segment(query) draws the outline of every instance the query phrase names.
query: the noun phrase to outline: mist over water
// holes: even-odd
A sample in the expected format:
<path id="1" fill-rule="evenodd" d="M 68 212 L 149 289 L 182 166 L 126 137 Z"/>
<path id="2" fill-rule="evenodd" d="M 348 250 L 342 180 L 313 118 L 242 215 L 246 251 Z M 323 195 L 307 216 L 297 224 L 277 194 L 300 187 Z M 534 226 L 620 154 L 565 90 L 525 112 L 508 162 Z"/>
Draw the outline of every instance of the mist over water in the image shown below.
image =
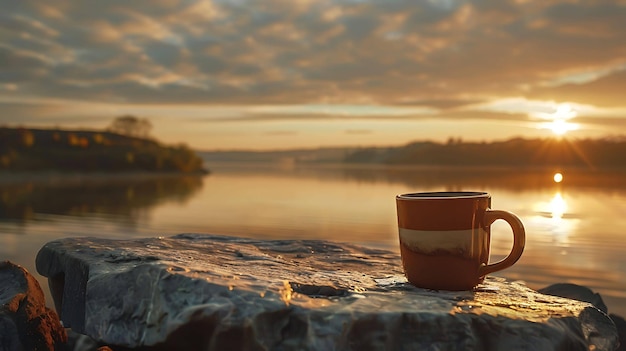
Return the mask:
<path id="1" fill-rule="evenodd" d="M 212 164 L 209 176 L 173 177 L 143 177 L 129 178 L 41 176 L 30 179 L 0 179 L 0 257 L 23 265 L 37 276 L 34 266 L 36 253 L 48 241 L 71 236 L 92 236 L 122 239 L 152 236 L 167 236 L 185 232 L 212 233 L 268 239 L 320 239 L 350 242 L 399 252 L 394 195 L 401 193 L 425 191 L 488 191 L 492 197 L 492 208 L 515 212 L 525 224 L 527 233 L 526 249 L 519 262 L 512 267 L 496 274 L 514 280 L 523 280 L 532 288 L 540 288 L 553 283 L 569 282 L 588 286 L 602 295 L 611 312 L 626 316 L 626 221 L 626 178 L 623 173 L 560 170 L 564 179 L 559 183 L 554 182 L 554 170 L 528 170 L 490 169 L 319 165 L 315 166 L 243 164 Z M 503 258 L 511 249 L 512 235 L 506 222 L 498 221 L 492 227 L 492 261 Z M 38 277 L 46 290 L 45 279 Z"/>

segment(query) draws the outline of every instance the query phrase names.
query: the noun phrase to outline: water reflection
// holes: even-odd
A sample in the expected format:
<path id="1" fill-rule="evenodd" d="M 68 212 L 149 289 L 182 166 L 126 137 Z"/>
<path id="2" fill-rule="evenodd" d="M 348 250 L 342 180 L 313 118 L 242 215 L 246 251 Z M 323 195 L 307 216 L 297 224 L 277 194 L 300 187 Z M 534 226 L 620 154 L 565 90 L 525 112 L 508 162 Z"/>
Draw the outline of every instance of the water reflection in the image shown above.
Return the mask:
<path id="1" fill-rule="evenodd" d="M 566 183 L 569 188 L 591 188 L 598 190 L 611 192 L 617 189 L 626 189 L 626 170 L 601 170 L 581 169 L 563 170 L 518 168 L 484 167 L 400 166 L 362 165 L 310 165 L 304 164 L 286 168 L 280 168 L 269 164 L 255 165 L 251 168 L 249 164 L 212 164 L 212 170 L 219 172 L 223 171 L 232 174 L 263 174 L 275 176 L 310 178 L 321 180 L 346 181 L 354 181 L 373 184 L 380 183 L 407 185 L 414 189 L 435 187 L 451 191 L 471 188 L 476 189 L 493 188 L 519 192 L 526 192 L 530 190 L 553 190 L 555 185 L 562 186 Z M 555 177 L 560 178 L 560 182 L 556 181 Z"/>
<path id="2" fill-rule="evenodd" d="M 552 220 L 557 223 L 561 223 L 563 216 L 567 209 L 567 204 L 563 198 L 560 192 L 557 192 L 550 202 L 549 206 L 551 214 Z"/>
<path id="3" fill-rule="evenodd" d="M 569 246 L 569 236 L 576 230 L 579 220 L 575 215 L 568 210 L 568 202 L 561 192 L 557 191 L 549 200 L 537 202 L 534 206 L 536 215 L 532 218 L 533 224 L 542 230 L 542 231 L 551 235 L 549 239 L 563 247 Z M 566 251 L 561 251 L 560 254 L 566 254 Z"/>
<path id="4" fill-rule="evenodd" d="M 558 170 L 563 176 L 562 182 L 555 183 L 553 177 L 557 170 L 516 170 L 467 168 L 300 166 L 278 168 L 256 163 L 236 167 L 211 164 L 211 176 L 204 178 L 181 178 L 91 182 L 37 182 L 23 181 L 0 185 L 0 258 L 12 260 L 34 271 L 34 256 L 46 242 L 62 237 L 92 235 L 122 239 L 151 236 L 166 236 L 186 232 L 200 232 L 269 239 L 319 239 L 343 241 L 391 250 L 398 250 L 396 212 L 394 198 L 396 194 L 415 191 L 468 190 L 488 191 L 493 196 L 493 208 L 512 211 L 521 218 L 527 230 L 527 246 L 522 258 L 513 267 L 498 273 L 508 278 L 525 280 L 534 290 L 560 281 L 585 285 L 601 293 L 611 312 L 626 315 L 626 220 L 626 172 L 614 172 Z M 511 239 L 510 229 L 504 221 L 497 221 L 492 228 L 492 259 L 502 258 L 510 251 Z"/>
<path id="5" fill-rule="evenodd" d="M 66 181 L 53 180 L 43 177 L 37 180 L 21 182 L 6 182 L 0 183 L 0 221 L 12 221 L 21 223 L 45 217 L 40 215 L 63 215 L 79 217 L 94 214 L 109 215 L 134 221 L 142 209 L 150 208 L 167 201 L 173 201 L 184 203 L 202 188 L 203 181 L 201 176 L 138 176 L 129 178 L 115 179 L 96 177 L 89 177 Z"/>

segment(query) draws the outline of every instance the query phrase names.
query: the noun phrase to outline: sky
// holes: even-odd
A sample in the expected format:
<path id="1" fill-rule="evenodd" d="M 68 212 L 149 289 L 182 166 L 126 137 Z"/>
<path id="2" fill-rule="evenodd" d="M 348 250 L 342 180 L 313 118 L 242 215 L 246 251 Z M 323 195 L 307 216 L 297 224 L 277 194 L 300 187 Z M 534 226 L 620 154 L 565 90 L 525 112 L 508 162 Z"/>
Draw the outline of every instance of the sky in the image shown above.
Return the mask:
<path id="1" fill-rule="evenodd" d="M 152 136 L 166 143 L 183 143 L 200 150 L 309 148 L 332 146 L 389 146 L 420 140 L 444 141 L 451 137 L 472 141 L 504 140 L 513 137 L 543 137 L 578 138 L 616 136 L 626 130 L 626 0 L 603 1 L 567 0 L 495 0 L 473 1 L 439 0 L 87 0 L 30 1 L 0 0 L 0 125 L 9 126 L 103 129 L 117 116 L 129 114 L 152 121 Z"/>

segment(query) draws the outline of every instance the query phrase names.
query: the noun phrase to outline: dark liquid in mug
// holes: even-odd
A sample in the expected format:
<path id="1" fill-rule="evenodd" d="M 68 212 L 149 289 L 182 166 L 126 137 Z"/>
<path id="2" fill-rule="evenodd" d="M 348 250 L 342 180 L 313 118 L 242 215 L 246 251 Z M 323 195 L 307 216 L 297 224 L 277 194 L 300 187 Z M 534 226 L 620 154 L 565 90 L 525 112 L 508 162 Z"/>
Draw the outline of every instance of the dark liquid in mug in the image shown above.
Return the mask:
<path id="1" fill-rule="evenodd" d="M 480 258 L 467 258 L 460 256 L 449 254 L 437 254 L 431 255 L 414 252 L 401 243 L 400 247 L 405 274 L 410 283 L 418 287 L 439 290 L 470 290 L 483 281 L 484 277 L 478 277 L 478 271 L 481 264 Z"/>

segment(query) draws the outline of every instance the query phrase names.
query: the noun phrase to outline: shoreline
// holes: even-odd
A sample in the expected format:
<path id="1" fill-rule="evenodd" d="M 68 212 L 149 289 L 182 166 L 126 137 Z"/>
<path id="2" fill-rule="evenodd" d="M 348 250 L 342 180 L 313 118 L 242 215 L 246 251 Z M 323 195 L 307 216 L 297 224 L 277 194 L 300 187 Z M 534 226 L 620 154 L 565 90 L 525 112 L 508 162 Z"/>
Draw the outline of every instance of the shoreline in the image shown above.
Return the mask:
<path id="1" fill-rule="evenodd" d="M 64 183 L 90 183 L 146 179 L 180 177 L 203 177 L 209 175 L 210 171 L 207 170 L 199 172 L 161 172 L 139 171 L 108 172 L 104 171 L 96 172 L 75 172 L 53 171 L 48 170 L 46 171 L 0 171 L 0 185 L 30 182 L 53 184 Z"/>

